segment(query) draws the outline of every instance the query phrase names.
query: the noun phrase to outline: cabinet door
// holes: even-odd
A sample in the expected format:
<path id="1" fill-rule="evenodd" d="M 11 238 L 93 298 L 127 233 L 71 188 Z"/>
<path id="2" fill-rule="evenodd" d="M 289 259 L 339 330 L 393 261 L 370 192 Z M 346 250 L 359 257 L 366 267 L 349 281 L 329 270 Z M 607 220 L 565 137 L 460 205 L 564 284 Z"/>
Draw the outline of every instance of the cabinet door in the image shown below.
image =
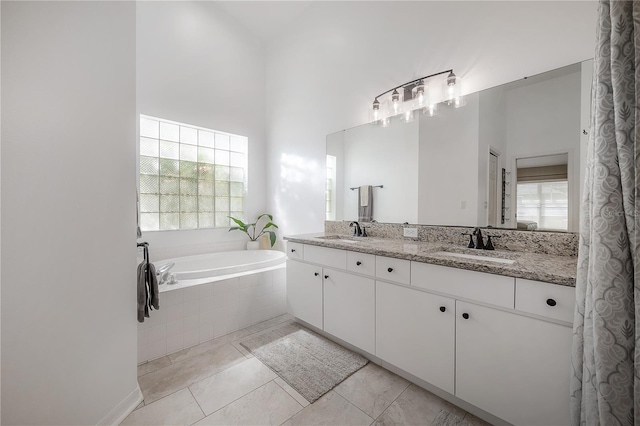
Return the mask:
<path id="1" fill-rule="evenodd" d="M 515 425 L 569 425 L 569 391 L 570 353 L 572 338 L 572 328 L 565 326 L 464 302 L 456 301 L 456 396 Z"/>
<path id="2" fill-rule="evenodd" d="M 316 327 L 322 329 L 323 325 L 322 300 L 322 268 L 317 266 L 307 264 L 296 261 L 287 260 L 287 307 L 290 314 Z"/>
<path id="3" fill-rule="evenodd" d="M 376 281 L 376 356 L 452 394 L 454 390 L 454 364 L 455 300 L 395 285 Z"/>
<path id="4" fill-rule="evenodd" d="M 324 268 L 324 330 L 345 341 L 372 354 L 375 354 L 375 283 L 373 279 L 359 276 L 335 270 Z"/>

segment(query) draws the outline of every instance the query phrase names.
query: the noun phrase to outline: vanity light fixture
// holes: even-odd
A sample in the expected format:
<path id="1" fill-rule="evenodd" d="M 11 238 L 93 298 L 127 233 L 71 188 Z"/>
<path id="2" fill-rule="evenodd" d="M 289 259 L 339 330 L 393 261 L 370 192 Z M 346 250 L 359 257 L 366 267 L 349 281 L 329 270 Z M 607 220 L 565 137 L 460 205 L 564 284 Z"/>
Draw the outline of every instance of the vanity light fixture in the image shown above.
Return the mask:
<path id="1" fill-rule="evenodd" d="M 442 101 L 457 108 L 466 104 L 460 93 L 461 80 L 451 69 L 433 74 L 408 82 L 386 91 L 376 97 L 369 112 L 369 122 L 385 127 L 389 126 L 391 117 L 399 116 L 402 122 L 411 122 L 414 118 L 415 111 L 419 111 L 429 116 L 435 116 L 438 111 L 437 104 Z M 431 84 L 428 80 L 447 73 L 447 78 L 442 81 L 443 91 L 439 90 L 439 84 Z M 387 99 L 382 98 L 387 93 L 392 93 Z"/>

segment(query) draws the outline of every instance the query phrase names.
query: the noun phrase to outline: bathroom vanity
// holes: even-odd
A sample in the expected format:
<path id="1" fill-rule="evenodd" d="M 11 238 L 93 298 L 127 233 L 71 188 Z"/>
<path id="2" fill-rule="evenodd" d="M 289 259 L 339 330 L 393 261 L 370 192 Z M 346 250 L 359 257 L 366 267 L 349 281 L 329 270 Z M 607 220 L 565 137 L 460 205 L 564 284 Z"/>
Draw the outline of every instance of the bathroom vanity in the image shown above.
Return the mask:
<path id="1" fill-rule="evenodd" d="M 288 237 L 287 294 L 289 312 L 301 320 L 440 389 L 445 392 L 507 422 L 518 425 L 569 425 L 569 392 L 570 354 L 575 296 L 576 257 L 526 252 L 472 250 L 460 245 L 387 238 L 362 238 L 320 234 Z"/>

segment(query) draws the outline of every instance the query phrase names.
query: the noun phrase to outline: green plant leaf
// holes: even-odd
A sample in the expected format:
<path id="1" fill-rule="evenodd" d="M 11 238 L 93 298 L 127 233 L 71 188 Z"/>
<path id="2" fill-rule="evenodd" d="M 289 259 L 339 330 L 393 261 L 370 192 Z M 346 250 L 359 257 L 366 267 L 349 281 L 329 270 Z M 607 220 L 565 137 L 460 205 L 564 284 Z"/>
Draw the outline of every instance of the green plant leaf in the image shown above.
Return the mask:
<path id="1" fill-rule="evenodd" d="M 241 231 L 247 232 L 249 225 L 246 224 L 240 220 L 230 216 L 227 216 L 231 219 L 238 225 L 238 229 L 243 230 Z M 236 227 L 229 229 L 231 230 L 235 228 Z"/>
<path id="2" fill-rule="evenodd" d="M 267 216 L 271 222 L 273 220 L 273 216 L 270 214 L 268 214 L 264 213 L 266 214 L 262 214 L 257 217 L 256 222 L 257 223 L 262 217 Z"/>
<path id="3" fill-rule="evenodd" d="M 278 226 L 272 222 L 268 222 L 263 228 L 263 230 L 268 228 L 273 227 L 278 228 Z"/>
<path id="4" fill-rule="evenodd" d="M 269 234 L 270 241 L 271 247 L 273 247 L 276 241 L 276 236 L 275 232 L 271 231 L 264 231 Z"/>

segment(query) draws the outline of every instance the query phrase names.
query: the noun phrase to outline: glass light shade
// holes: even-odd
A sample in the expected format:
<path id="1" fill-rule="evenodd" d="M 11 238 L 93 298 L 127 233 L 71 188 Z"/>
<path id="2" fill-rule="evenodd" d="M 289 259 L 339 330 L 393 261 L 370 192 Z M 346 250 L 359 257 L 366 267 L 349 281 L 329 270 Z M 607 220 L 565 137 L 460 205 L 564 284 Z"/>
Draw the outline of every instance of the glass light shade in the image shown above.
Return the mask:
<path id="1" fill-rule="evenodd" d="M 449 75 L 443 82 L 443 95 L 444 101 L 448 103 L 449 105 L 453 104 L 455 99 L 461 96 L 462 78 L 455 76 L 452 79 Z"/>
<path id="2" fill-rule="evenodd" d="M 465 106 L 466 104 L 466 100 L 464 96 L 456 96 L 451 103 L 455 108 L 459 108 Z"/>
<path id="3" fill-rule="evenodd" d="M 437 114 L 437 104 L 442 101 L 442 94 L 441 87 L 435 83 L 430 85 L 425 85 L 423 94 L 419 93 L 418 86 L 414 90 L 414 94 L 413 101 L 414 109 L 430 116 L 433 116 Z"/>
<path id="4" fill-rule="evenodd" d="M 443 97 L 442 86 L 434 82 L 434 84 L 431 84 L 426 87 L 427 106 L 432 106 L 437 104 L 443 101 Z"/>
<path id="5" fill-rule="evenodd" d="M 390 117 L 383 117 L 380 121 L 380 125 L 384 128 L 389 127 L 391 123 L 391 121 Z"/>
<path id="6" fill-rule="evenodd" d="M 388 115 L 391 117 L 399 114 L 403 112 L 403 91 L 398 92 L 398 90 L 394 90 L 388 99 L 387 103 Z"/>
<path id="7" fill-rule="evenodd" d="M 419 109 L 426 107 L 428 99 L 427 87 L 424 83 L 424 81 L 420 81 L 412 90 L 412 107 L 414 110 Z"/>
<path id="8" fill-rule="evenodd" d="M 436 103 L 432 104 L 426 106 L 423 111 L 424 113 L 425 114 L 429 116 L 434 116 L 438 114 L 438 104 Z"/>
<path id="9" fill-rule="evenodd" d="M 414 119 L 414 111 L 409 109 L 406 110 L 400 114 L 400 120 L 405 123 L 408 123 L 413 121 Z"/>
<path id="10" fill-rule="evenodd" d="M 381 106 L 382 105 L 378 102 L 376 105 L 375 101 L 369 108 L 369 122 L 375 124 L 379 124 L 380 121 L 383 117 L 383 112 Z"/>

